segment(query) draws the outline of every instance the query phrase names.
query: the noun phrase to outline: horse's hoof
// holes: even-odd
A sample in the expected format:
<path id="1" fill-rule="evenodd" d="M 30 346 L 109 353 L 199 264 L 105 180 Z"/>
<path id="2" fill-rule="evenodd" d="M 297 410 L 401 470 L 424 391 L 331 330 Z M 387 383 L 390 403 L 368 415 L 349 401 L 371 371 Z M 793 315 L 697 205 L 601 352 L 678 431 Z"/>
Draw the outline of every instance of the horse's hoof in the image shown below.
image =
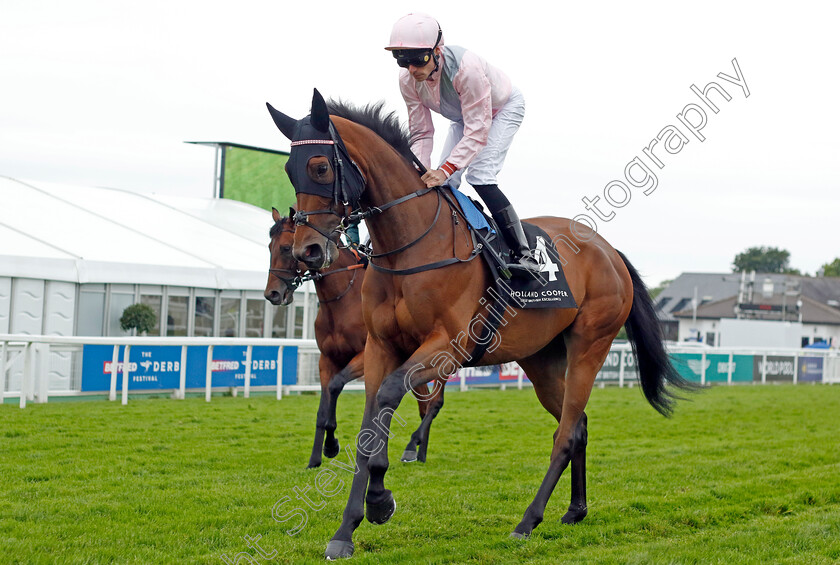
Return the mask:
<path id="1" fill-rule="evenodd" d="M 351 541 L 331 540 L 328 544 L 325 553 L 325 559 L 329 561 L 352 557 L 354 550 L 354 545 Z"/>
<path id="2" fill-rule="evenodd" d="M 575 524 L 581 521 L 586 517 L 588 510 L 586 506 L 574 508 L 570 507 L 566 514 L 561 518 L 562 523 L 570 525 Z"/>
<path id="3" fill-rule="evenodd" d="M 328 441 L 330 440 L 325 441 L 323 452 L 327 458 L 333 458 L 337 456 L 340 450 L 340 445 L 337 439 L 332 442 Z"/>
<path id="4" fill-rule="evenodd" d="M 418 455 L 416 451 L 405 450 L 401 458 L 401 461 L 406 463 L 410 462 L 414 462 L 418 461 Z"/>
<path id="5" fill-rule="evenodd" d="M 523 534 L 515 531 L 511 533 L 509 537 L 514 539 L 525 540 L 529 538 L 531 534 Z"/>
<path id="6" fill-rule="evenodd" d="M 321 466 L 321 461 L 310 461 L 308 465 L 307 464 L 307 469 L 315 469 Z"/>
<path id="7" fill-rule="evenodd" d="M 366 517 L 369 522 L 379 525 L 386 523 L 393 515 L 396 509 L 396 503 L 392 494 L 389 490 L 388 493 L 387 498 L 381 502 L 376 504 L 366 503 Z"/>

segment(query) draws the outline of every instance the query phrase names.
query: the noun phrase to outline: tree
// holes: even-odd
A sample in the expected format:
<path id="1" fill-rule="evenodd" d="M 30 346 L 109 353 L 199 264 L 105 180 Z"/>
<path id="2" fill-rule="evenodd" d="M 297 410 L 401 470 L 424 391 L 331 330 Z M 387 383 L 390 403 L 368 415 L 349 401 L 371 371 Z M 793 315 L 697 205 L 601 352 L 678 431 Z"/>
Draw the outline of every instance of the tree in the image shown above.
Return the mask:
<path id="1" fill-rule="evenodd" d="M 774 247 L 762 247 L 751 247 L 736 256 L 732 265 L 733 271 L 737 273 L 755 271 L 761 273 L 776 273 L 799 274 L 798 270 L 789 268 L 790 253 L 786 250 L 779 249 Z"/>
<path id="2" fill-rule="evenodd" d="M 823 276 L 828 277 L 840 277 L 840 258 L 835 258 L 833 262 L 824 264 L 821 268 L 823 272 Z"/>
<path id="3" fill-rule="evenodd" d="M 673 282 L 673 278 L 660 282 L 658 286 L 649 289 L 649 294 L 651 299 L 655 301 L 659 294 Z"/>
<path id="4" fill-rule="evenodd" d="M 145 304 L 133 304 L 125 309 L 120 319 L 120 325 L 123 331 L 129 331 L 135 329 L 140 334 L 144 334 L 155 329 L 157 322 L 157 317 L 153 309 L 149 306 Z"/>

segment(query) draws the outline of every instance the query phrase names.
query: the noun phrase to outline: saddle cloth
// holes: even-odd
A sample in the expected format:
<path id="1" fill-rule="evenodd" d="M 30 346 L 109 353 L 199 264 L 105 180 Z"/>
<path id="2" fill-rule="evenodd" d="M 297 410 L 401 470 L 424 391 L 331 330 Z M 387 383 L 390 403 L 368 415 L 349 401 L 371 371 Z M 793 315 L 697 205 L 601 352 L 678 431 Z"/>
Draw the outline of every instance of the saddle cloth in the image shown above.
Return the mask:
<path id="1" fill-rule="evenodd" d="M 497 260 L 489 254 L 495 252 L 507 261 L 511 254 L 510 248 L 502 237 L 496 236 L 499 232 L 493 219 L 485 214 L 473 200 L 456 189 L 452 189 L 454 194 L 471 228 L 480 232 L 494 250 L 489 250 L 485 247 L 482 253 L 491 271 L 498 296 L 514 308 L 577 308 L 576 302 L 568 286 L 560 258 L 552 241 L 546 232 L 537 226 L 526 222 L 522 223 L 530 248 L 534 251 L 535 258 L 542 268 L 539 273 L 533 275 L 517 271 L 514 277 L 508 279 L 501 273 Z"/>

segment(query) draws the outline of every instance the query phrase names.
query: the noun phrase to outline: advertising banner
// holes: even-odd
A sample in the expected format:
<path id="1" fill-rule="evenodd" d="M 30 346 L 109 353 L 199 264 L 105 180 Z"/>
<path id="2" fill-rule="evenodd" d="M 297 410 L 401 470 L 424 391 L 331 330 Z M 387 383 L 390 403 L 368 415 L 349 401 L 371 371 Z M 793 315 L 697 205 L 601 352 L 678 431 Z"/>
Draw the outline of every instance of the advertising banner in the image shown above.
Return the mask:
<path id="1" fill-rule="evenodd" d="M 450 378 L 446 385 L 460 385 L 460 377 L 465 375 L 465 382 L 467 386 L 471 385 L 486 384 L 496 384 L 500 383 L 500 373 L 498 364 L 489 366 L 471 367 L 461 368 L 457 374 L 457 378 Z"/>
<path id="2" fill-rule="evenodd" d="M 596 382 L 602 381 L 607 382 L 618 382 L 620 373 L 620 362 L 622 353 L 619 351 L 610 351 L 605 360 L 603 365 L 596 378 Z M 624 351 L 624 378 L 629 381 L 636 379 L 636 368 L 635 359 L 631 351 Z"/>
<path id="3" fill-rule="evenodd" d="M 820 357 L 801 357 L 798 362 L 799 368 L 798 381 L 803 382 L 823 382 L 824 362 L 824 358 Z"/>
<path id="4" fill-rule="evenodd" d="M 131 346 L 129 363 L 129 390 L 175 389 L 179 387 L 181 366 L 181 346 Z M 110 391 L 113 345 L 84 345 L 82 367 L 81 391 Z M 122 375 L 124 367 L 124 347 L 120 346 L 117 366 L 118 390 L 122 387 Z"/>
<path id="5" fill-rule="evenodd" d="M 180 385 L 181 359 L 181 346 L 131 346 L 129 363 L 129 390 L 177 389 Z M 110 387 L 113 345 L 85 345 L 83 349 L 82 372 L 82 391 L 109 391 Z M 216 346 L 213 351 L 212 387 L 244 386 L 247 346 Z M 253 346 L 252 350 L 250 386 L 276 386 L 279 346 Z M 185 379 L 187 388 L 204 388 L 206 384 L 207 346 L 189 346 L 187 350 Z M 294 346 L 285 346 L 282 355 L 283 385 L 292 385 L 297 383 L 297 370 L 298 348 Z M 119 348 L 118 375 L 118 389 L 121 388 L 124 354 L 124 346 Z"/>
<path id="6" fill-rule="evenodd" d="M 675 353 L 671 355 L 675 367 L 683 378 L 696 382 L 700 382 L 703 369 L 705 369 L 705 382 L 727 382 L 730 368 L 729 355 L 725 354 L 706 354 L 704 365 L 702 353 Z M 732 362 L 732 382 L 748 382 L 753 380 L 753 355 L 734 355 Z"/>
<path id="7" fill-rule="evenodd" d="M 755 355 L 754 360 L 753 380 L 756 382 L 762 382 L 762 375 L 766 373 L 766 382 L 793 382 L 794 371 L 795 367 L 795 358 L 792 356 L 779 356 L 767 355 L 765 363 L 763 355 Z"/>

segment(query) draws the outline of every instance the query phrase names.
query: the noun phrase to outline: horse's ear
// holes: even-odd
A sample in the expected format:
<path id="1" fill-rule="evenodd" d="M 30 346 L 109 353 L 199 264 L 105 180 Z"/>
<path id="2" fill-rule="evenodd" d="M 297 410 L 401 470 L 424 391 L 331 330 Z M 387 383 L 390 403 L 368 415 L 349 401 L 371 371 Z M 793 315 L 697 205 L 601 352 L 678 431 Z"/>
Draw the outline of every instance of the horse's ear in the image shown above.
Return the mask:
<path id="1" fill-rule="evenodd" d="M 293 219 L 296 213 L 296 211 L 293 206 L 292 208 L 290 205 L 289 212 L 289 218 L 292 219 Z"/>
<path id="2" fill-rule="evenodd" d="M 317 130 L 325 133 L 329 131 L 329 115 L 326 102 L 317 89 L 314 89 L 312 104 L 310 123 Z"/>
<path id="3" fill-rule="evenodd" d="M 293 138 L 295 127 L 298 121 L 278 111 L 267 102 L 266 105 L 269 112 L 274 122 L 280 131 L 290 140 Z"/>
<path id="4" fill-rule="evenodd" d="M 281 217 L 279 212 L 276 208 L 272 207 L 272 217 L 275 222 L 279 221 Z"/>

